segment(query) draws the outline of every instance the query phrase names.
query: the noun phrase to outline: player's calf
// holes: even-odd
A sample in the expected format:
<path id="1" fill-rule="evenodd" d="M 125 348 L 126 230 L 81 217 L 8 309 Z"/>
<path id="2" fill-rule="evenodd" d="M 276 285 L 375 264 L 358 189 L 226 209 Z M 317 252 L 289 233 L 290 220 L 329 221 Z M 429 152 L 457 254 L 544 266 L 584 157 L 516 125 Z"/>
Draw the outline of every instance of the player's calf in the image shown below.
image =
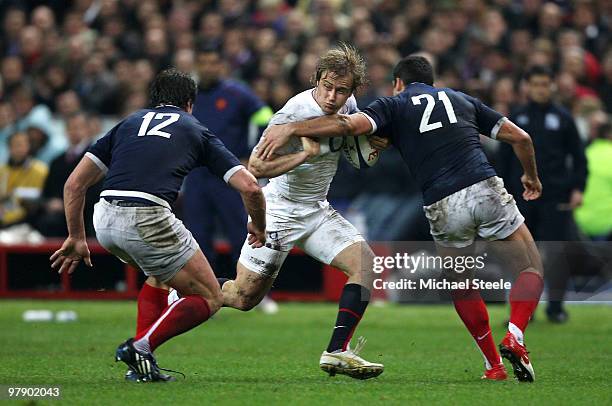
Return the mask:
<path id="1" fill-rule="evenodd" d="M 327 349 L 329 353 L 346 350 L 356 328 L 364 314 L 370 299 L 370 274 L 372 274 L 373 252 L 365 241 L 357 241 L 340 252 L 332 261 L 331 265 L 341 270 L 348 276 L 348 280 L 343 289 L 339 302 L 339 307 L 336 321 L 330 342 Z"/>

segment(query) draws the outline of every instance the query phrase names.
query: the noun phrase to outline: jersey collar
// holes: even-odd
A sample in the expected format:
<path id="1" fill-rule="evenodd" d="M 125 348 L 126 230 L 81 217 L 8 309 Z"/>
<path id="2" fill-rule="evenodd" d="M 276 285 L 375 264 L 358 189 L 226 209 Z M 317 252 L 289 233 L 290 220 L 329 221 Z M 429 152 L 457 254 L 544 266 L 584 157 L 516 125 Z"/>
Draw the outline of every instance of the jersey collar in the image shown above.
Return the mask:
<path id="1" fill-rule="evenodd" d="M 157 106 L 154 108 L 159 108 L 170 107 L 178 109 L 180 109 L 180 107 L 170 104 L 161 104 Z"/>

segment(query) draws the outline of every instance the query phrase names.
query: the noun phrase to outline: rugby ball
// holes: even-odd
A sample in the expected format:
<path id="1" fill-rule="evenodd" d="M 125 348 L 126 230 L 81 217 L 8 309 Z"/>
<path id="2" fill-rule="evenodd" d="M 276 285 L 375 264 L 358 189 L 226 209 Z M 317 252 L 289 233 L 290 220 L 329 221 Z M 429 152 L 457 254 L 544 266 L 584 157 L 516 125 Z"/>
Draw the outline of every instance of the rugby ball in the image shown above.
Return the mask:
<path id="1" fill-rule="evenodd" d="M 371 167 L 378 161 L 379 155 L 379 151 L 371 147 L 367 136 L 365 135 L 355 137 L 344 137 L 342 148 L 343 155 L 352 166 L 358 169 Z"/>

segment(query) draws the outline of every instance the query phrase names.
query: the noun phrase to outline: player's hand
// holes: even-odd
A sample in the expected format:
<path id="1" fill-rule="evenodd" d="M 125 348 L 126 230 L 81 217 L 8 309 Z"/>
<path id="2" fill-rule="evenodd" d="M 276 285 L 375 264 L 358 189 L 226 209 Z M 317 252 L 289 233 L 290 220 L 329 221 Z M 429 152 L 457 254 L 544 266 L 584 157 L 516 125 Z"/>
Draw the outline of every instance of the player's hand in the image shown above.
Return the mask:
<path id="1" fill-rule="evenodd" d="M 535 178 L 528 177 L 527 175 L 524 175 L 520 178 L 524 188 L 523 197 L 524 200 L 529 201 L 538 199 L 541 195 L 542 191 L 542 185 L 540 181 L 537 177 Z"/>
<path id="2" fill-rule="evenodd" d="M 69 236 L 64 242 L 61 248 L 54 253 L 50 258 L 51 263 L 51 268 L 57 269 L 60 274 L 66 271 L 71 274 L 76 268 L 82 259 L 88 267 L 92 267 L 92 264 L 88 247 L 85 239 L 75 239 Z"/>
<path id="3" fill-rule="evenodd" d="M 310 158 L 318 155 L 320 151 L 320 142 L 317 140 L 312 138 L 306 137 L 301 137 L 301 141 L 303 146 L 304 151 L 307 153 Z"/>
<path id="4" fill-rule="evenodd" d="M 379 151 L 385 150 L 390 147 L 390 142 L 389 138 L 385 137 L 381 137 L 373 135 L 368 136 L 368 137 L 371 147 Z"/>
<path id="5" fill-rule="evenodd" d="M 264 131 L 260 145 L 258 146 L 257 157 L 263 160 L 266 160 L 272 157 L 274 153 L 288 142 L 291 136 L 291 132 L 290 125 L 287 124 L 283 125 L 271 125 Z"/>
<path id="6" fill-rule="evenodd" d="M 266 236 L 265 229 L 261 230 L 252 222 L 248 222 L 247 224 L 248 236 L 247 241 L 248 239 L 248 244 L 255 248 L 259 248 L 265 245 L 266 240 Z"/>

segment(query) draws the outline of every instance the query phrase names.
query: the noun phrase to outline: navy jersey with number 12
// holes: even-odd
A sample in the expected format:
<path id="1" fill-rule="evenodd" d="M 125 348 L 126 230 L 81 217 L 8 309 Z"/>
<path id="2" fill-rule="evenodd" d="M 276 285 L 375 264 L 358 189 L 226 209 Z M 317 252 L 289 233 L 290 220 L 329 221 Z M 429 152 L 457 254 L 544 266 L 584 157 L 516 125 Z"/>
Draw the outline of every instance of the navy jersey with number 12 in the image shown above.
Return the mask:
<path id="1" fill-rule="evenodd" d="M 192 115 L 176 107 L 170 106 L 161 106 L 156 108 L 140 110 L 132 114 L 118 124 L 92 146 L 86 155 L 106 173 L 101 196 L 124 197 L 148 200 L 169 207 L 176 199 L 184 177 L 195 167 L 206 166 L 213 173 L 226 181 L 241 167 L 239 160 L 227 150 L 224 144 Z"/>
<path id="2" fill-rule="evenodd" d="M 421 83 L 412 83 L 398 96 L 378 98 L 362 111 L 370 120 L 374 131 L 380 130 L 383 135 L 390 136 L 392 144 L 399 149 L 402 156 L 421 188 L 425 205 L 429 205 L 472 184 L 496 175 L 495 171 L 486 158 L 480 142 L 479 133 L 495 138 L 505 118 L 475 98 L 448 88 L 438 88 Z"/>

